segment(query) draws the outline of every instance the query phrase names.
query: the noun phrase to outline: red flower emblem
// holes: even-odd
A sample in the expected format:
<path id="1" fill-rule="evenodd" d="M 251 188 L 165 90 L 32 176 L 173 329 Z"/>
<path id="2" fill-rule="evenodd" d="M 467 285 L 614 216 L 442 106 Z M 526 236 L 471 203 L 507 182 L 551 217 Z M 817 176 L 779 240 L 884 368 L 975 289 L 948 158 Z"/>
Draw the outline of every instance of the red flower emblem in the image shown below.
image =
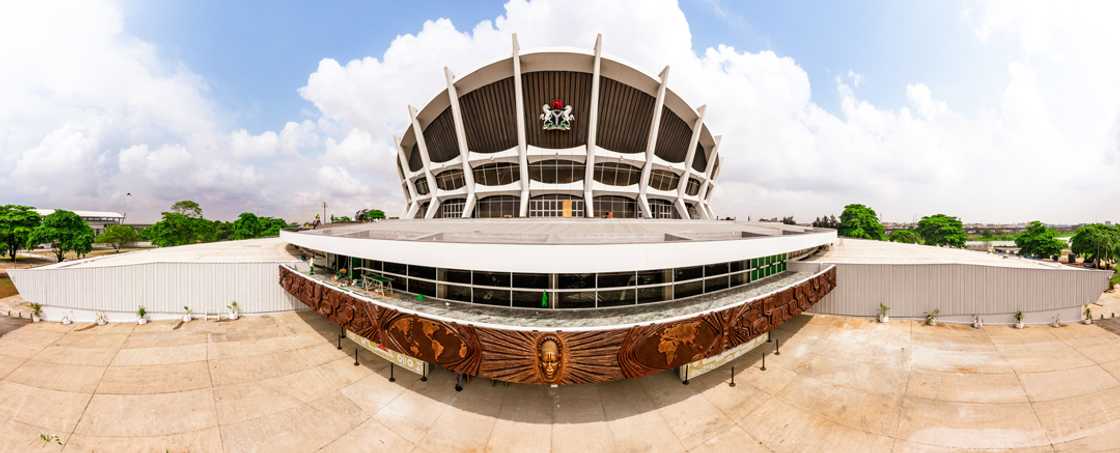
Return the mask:
<path id="1" fill-rule="evenodd" d="M 550 102 L 550 106 L 554 109 L 562 109 L 565 105 L 564 101 L 563 100 L 559 98 L 555 98 Z"/>

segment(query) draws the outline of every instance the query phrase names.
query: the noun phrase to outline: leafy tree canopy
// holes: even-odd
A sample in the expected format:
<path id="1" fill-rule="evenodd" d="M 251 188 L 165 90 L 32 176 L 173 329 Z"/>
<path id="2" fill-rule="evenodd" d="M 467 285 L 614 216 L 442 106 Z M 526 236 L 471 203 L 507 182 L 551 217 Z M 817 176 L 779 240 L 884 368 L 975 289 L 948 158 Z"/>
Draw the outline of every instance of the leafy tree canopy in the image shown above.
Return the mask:
<path id="1" fill-rule="evenodd" d="M 287 226 L 287 222 L 282 219 L 278 218 L 262 216 L 259 217 L 252 213 L 248 212 L 244 212 L 239 215 L 238 219 L 233 222 L 233 239 L 237 240 L 267 237 L 274 237 L 279 235 L 279 231 Z"/>
<path id="2" fill-rule="evenodd" d="M 154 245 L 162 247 L 182 245 L 216 240 L 215 227 L 212 222 L 205 219 L 192 217 L 176 212 L 164 212 L 161 219 L 147 229 L 147 234 Z"/>
<path id="3" fill-rule="evenodd" d="M 386 216 L 382 210 L 374 209 L 369 209 L 367 210 L 363 209 L 356 214 L 355 218 L 361 221 L 371 221 L 380 219 L 384 219 Z"/>
<path id="4" fill-rule="evenodd" d="M 1038 221 L 1032 221 L 1023 232 L 1015 238 L 1015 243 L 1020 249 L 1020 255 L 1041 258 L 1048 258 L 1060 255 L 1065 245 L 1064 241 L 1056 239 L 1056 231 L 1050 228 Z"/>
<path id="5" fill-rule="evenodd" d="M 95 242 L 102 244 L 111 244 L 115 250 L 119 253 L 121 247 L 126 244 L 139 241 L 141 235 L 132 227 L 124 225 L 114 224 L 106 227 L 101 234 L 96 237 Z"/>
<path id="6" fill-rule="evenodd" d="M 181 200 L 172 204 L 171 211 L 188 217 L 197 218 L 202 218 L 202 209 L 198 203 L 192 200 Z"/>
<path id="7" fill-rule="evenodd" d="M 4 250 L 12 261 L 15 261 L 18 249 L 26 247 L 30 233 L 41 223 L 41 216 L 30 207 L 17 205 L 2 205 L 0 209 L 0 249 Z"/>
<path id="8" fill-rule="evenodd" d="M 902 229 L 904 230 L 895 230 L 890 233 L 888 239 L 893 242 L 916 244 L 921 244 L 921 237 L 915 231 Z"/>
<path id="9" fill-rule="evenodd" d="M 70 211 L 62 210 L 58 210 L 42 218 L 41 223 L 32 230 L 27 241 L 29 245 L 44 244 L 49 244 L 56 256 L 57 262 L 63 262 L 66 251 L 73 251 L 80 257 L 91 251 L 94 237 L 92 229 L 76 214 Z"/>
<path id="10" fill-rule="evenodd" d="M 1099 266 L 1104 262 L 1120 257 L 1120 225 L 1112 226 L 1101 224 L 1089 224 L 1079 228 L 1071 238 L 1071 251 L 1087 260 L 1092 260 Z"/>
<path id="11" fill-rule="evenodd" d="M 848 204 L 844 209 L 840 217 L 839 234 L 846 237 L 866 239 L 882 240 L 884 235 L 884 229 L 878 218 L 877 213 L 869 207 L 859 204 Z"/>
<path id="12" fill-rule="evenodd" d="M 945 245 L 960 248 L 964 247 L 967 236 L 964 230 L 963 224 L 958 218 L 949 216 L 942 214 L 936 214 L 929 216 L 925 216 L 918 222 L 917 231 L 925 244 L 937 246 Z"/>
<path id="13" fill-rule="evenodd" d="M 838 219 L 833 215 L 822 217 L 816 218 L 812 225 L 814 227 L 826 228 L 839 229 L 840 223 Z"/>

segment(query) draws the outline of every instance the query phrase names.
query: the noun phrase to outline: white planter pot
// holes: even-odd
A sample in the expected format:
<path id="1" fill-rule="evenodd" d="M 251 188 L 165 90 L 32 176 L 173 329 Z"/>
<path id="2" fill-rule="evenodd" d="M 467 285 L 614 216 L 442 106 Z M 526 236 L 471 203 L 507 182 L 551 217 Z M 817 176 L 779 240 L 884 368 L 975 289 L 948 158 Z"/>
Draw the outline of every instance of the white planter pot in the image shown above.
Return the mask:
<path id="1" fill-rule="evenodd" d="M 1024 328 L 1024 324 L 1022 322 L 1018 322 L 1015 324 L 1015 328 L 1018 329 L 1022 329 Z"/>
<path id="2" fill-rule="evenodd" d="M 32 314 L 31 317 L 33 323 L 36 323 L 40 322 L 41 318 L 38 316 L 40 315 Z"/>
<path id="3" fill-rule="evenodd" d="M 137 324 L 140 325 L 144 325 L 148 323 L 148 320 L 144 318 L 140 318 L 137 320 Z"/>
<path id="4" fill-rule="evenodd" d="M 71 319 L 69 317 L 65 317 L 61 320 L 61 324 L 64 325 L 71 325 L 72 323 Z"/>
<path id="5" fill-rule="evenodd" d="M 235 312 L 230 312 L 228 315 L 228 319 L 233 320 L 237 320 L 239 317 L 239 313 Z"/>
<path id="6" fill-rule="evenodd" d="M 189 322 L 192 320 L 192 316 L 190 314 L 186 314 L 182 317 L 182 321 L 185 323 Z"/>
<path id="7" fill-rule="evenodd" d="M 1092 323 L 1092 319 L 1087 318 L 1082 321 L 1083 324 L 1087 325 L 1091 325 Z"/>
<path id="8" fill-rule="evenodd" d="M 889 315 L 880 315 L 878 318 L 878 322 L 881 323 L 889 323 L 889 319 L 890 321 Z"/>

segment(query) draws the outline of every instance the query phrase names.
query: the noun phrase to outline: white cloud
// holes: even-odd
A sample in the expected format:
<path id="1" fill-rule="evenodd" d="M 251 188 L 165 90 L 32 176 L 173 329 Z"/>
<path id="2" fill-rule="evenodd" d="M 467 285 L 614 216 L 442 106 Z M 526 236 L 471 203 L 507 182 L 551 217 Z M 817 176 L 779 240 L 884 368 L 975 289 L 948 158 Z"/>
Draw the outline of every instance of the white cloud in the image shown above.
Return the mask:
<path id="1" fill-rule="evenodd" d="M 178 63 L 163 61 L 154 47 L 122 33 L 119 5 L 85 2 L 63 6 L 23 3 L 16 14 L 0 14 L 0 149 L 0 178 L 13 182 L 16 201 L 91 209 L 120 209 L 114 204 L 126 190 L 137 195 L 131 210 L 155 214 L 176 198 L 196 198 L 212 213 L 230 215 L 248 209 L 306 220 L 324 200 L 340 213 L 373 206 L 399 211 L 402 199 L 395 171 L 393 137 L 406 129 L 408 104 L 422 106 L 444 87 L 442 65 L 461 75 L 510 53 L 510 33 L 518 33 L 523 51 L 546 46 L 591 47 L 596 33 L 603 32 L 606 53 L 652 74 L 671 64 L 670 86 L 692 105 L 707 104 L 710 128 L 724 134 L 722 183 L 715 196 L 717 212 L 724 215 L 795 215 L 802 219 L 837 211 L 844 202 L 864 202 L 894 221 L 943 210 L 976 221 L 1014 221 L 1037 217 L 1050 222 L 1104 219 L 1120 197 L 1115 175 L 1120 174 L 1120 60 L 1110 57 L 1120 45 L 1120 32 L 1098 8 L 1114 5 L 987 3 L 963 16 L 975 25 L 978 39 L 997 53 L 1001 41 L 1015 42 L 1004 89 L 981 101 L 979 112 L 958 112 L 920 79 L 895 89 L 905 92 L 905 106 L 880 106 L 859 97 L 869 82 L 854 70 L 836 79 L 840 110 L 831 114 L 812 101 L 809 77 L 796 61 L 770 51 L 746 52 L 724 45 L 693 51 L 690 26 L 675 1 L 611 2 L 511 0 L 502 15 L 461 30 L 445 18 L 424 22 L 416 33 L 397 36 L 382 54 L 348 61 L 322 60 L 298 94 L 317 108 L 317 117 L 256 133 L 219 121 L 205 82 Z"/>

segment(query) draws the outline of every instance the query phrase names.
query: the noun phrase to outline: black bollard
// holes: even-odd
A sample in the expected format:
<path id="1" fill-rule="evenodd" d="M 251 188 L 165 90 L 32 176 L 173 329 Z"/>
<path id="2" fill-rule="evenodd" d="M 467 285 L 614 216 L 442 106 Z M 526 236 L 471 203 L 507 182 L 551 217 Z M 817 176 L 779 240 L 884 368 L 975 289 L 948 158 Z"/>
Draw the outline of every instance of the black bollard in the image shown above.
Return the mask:
<path id="1" fill-rule="evenodd" d="M 682 382 L 683 385 L 689 385 L 690 382 L 688 378 L 688 367 L 685 367 L 685 372 L 684 379 Z"/>
<path id="2" fill-rule="evenodd" d="M 771 343 L 772 341 L 772 331 L 768 331 L 767 334 L 767 343 Z"/>
<path id="3" fill-rule="evenodd" d="M 775 355 L 780 355 L 780 338 L 776 338 L 775 341 Z"/>
<path id="4" fill-rule="evenodd" d="M 359 355 L 359 348 L 357 347 L 355 347 L 354 358 L 354 366 L 359 366 L 358 353 Z"/>
<path id="5" fill-rule="evenodd" d="M 390 373 L 389 382 L 395 382 L 394 365 L 391 361 L 390 363 Z"/>
<path id="6" fill-rule="evenodd" d="M 460 374 L 456 374 L 456 383 L 454 388 L 456 392 L 460 392 L 463 390 L 462 381 L 462 375 Z"/>
<path id="7" fill-rule="evenodd" d="M 424 375 L 423 373 L 422 376 L 420 380 L 422 382 L 427 382 L 428 380 L 427 371 L 425 367 L 424 371 Z"/>
<path id="8" fill-rule="evenodd" d="M 735 387 L 735 368 L 732 364 L 731 371 L 731 380 L 729 384 L 729 387 Z"/>
<path id="9" fill-rule="evenodd" d="M 340 325 L 340 329 L 337 341 L 337 348 L 338 350 L 342 350 L 341 341 L 343 339 L 344 335 L 344 331 L 342 327 Z"/>
<path id="10" fill-rule="evenodd" d="M 767 353 L 763 352 L 762 357 L 762 364 L 760 370 L 762 371 L 766 371 L 765 360 L 766 354 Z"/>

